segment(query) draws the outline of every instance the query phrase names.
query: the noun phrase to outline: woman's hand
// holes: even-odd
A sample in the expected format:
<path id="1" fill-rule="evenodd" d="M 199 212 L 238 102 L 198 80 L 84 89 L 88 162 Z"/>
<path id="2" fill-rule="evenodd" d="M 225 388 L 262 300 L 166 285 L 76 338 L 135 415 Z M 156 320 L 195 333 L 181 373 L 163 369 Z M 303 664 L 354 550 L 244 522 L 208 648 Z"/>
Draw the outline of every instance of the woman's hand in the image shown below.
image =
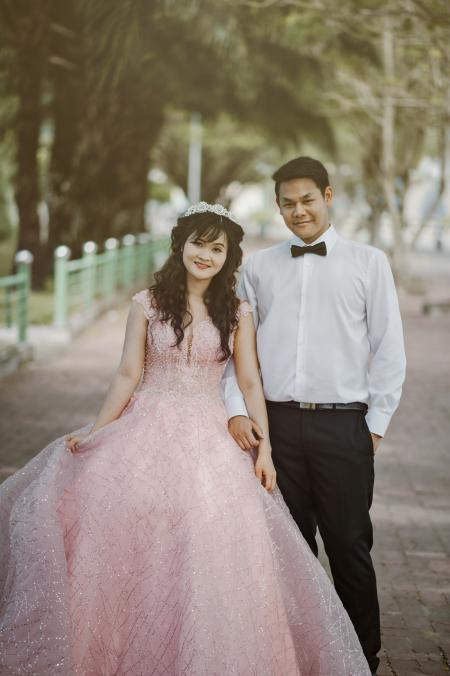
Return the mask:
<path id="1" fill-rule="evenodd" d="M 276 482 L 276 471 L 272 460 L 270 451 L 260 450 L 255 466 L 255 473 L 263 486 L 270 492 L 275 488 Z"/>
<path id="2" fill-rule="evenodd" d="M 65 438 L 66 446 L 71 453 L 76 453 L 78 449 L 78 445 L 86 440 L 89 435 L 85 435 L 79 434 L 81 435 L 70 435 Z"/>

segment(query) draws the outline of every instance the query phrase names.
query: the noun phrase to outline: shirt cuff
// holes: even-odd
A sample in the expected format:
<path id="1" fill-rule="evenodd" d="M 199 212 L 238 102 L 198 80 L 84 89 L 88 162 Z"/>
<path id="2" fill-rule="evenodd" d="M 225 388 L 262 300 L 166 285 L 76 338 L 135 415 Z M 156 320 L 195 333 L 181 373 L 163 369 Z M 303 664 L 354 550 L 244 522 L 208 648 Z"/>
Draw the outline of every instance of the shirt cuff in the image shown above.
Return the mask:
<path id="1" fill-rule="evenodd" d="M 374 408 L 369 408 L 369 409 L 366 415 L 366 421 L 370 432 L 379 436 L 384 437 L 392 416 L 382 412 Z"/>
<path id="2" fill-rule="evenodd" d="M 228 420 L 229 419 L 236 416 L 243 416 L 248 417 L 248 413 L 243 399 L 241 396 L 236 395 L 230 397 L 226 399 L 225 404 L 228 416 Z"/>

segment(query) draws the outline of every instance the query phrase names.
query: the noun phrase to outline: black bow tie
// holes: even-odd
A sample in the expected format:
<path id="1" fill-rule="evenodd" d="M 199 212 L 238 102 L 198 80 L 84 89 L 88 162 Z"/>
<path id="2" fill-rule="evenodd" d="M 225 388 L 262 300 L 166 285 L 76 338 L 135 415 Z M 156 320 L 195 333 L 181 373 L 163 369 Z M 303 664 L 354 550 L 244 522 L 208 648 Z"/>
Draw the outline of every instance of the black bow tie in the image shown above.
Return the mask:
<path id="1" fill-rule="evenodd" d="M 320 243 L 310 246 L 303 246 L 291 245 L 291 254 L 293 258 L 309 253 L 316 254 L 320 256 L 326 256 L 327 252 L 326 243 L 321 241 Z"/>

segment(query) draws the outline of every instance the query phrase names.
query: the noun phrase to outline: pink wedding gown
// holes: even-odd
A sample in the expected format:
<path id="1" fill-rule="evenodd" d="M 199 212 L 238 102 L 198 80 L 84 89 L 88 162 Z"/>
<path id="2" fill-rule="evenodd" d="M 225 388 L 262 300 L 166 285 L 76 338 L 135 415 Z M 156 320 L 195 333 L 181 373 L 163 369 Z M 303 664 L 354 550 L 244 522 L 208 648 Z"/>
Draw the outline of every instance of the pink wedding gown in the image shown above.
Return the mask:
<path id="1" fill-rule="evenodd" d="M 93 434 L 73 456 L 60 438 L 51 444 L 0 487 L 0 674 L 36 676 L 293 676 L 367 676 L 370 672 L 353 628 L 327 576 L 301 536 L 278 490 L 269 495 L 255 476 L 252 456 L 239 448 L 228 433 L 226 412 L 220 396 L 220 381 L 225 365 L 218 362 L 219 333 L 209 319 L 195 326 L 191 342 L 186 337 L 179 348 L 173 347 L 174 337 L 171 327 L 158 321 L 156 312 L 150 306 L 147 290 L 133 297 L 143 306 L 150 323 L 143 381 L 120 418 Z M 243 303 L 241 313 L 250 309 Z"/>

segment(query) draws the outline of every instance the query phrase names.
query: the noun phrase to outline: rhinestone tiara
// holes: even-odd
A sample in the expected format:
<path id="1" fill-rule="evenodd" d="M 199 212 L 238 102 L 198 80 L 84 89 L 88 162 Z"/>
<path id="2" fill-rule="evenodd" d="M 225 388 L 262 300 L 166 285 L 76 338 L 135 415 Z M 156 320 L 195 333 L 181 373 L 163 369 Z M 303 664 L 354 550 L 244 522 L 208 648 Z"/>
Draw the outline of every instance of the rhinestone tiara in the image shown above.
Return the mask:
<path id="1" fill-rule="evenodd" d="M 219 216 L 222 216 L 234 222 L 237 222 L 233 214 L 229 211 L 222 205 L 217 203 L 213 204 L 210 204 L 204 201 L 201 201 L 192 205 L 180 216 L 183 218 L 199 213 L 204 213 L 208 212 L 213 213 Z"/>

